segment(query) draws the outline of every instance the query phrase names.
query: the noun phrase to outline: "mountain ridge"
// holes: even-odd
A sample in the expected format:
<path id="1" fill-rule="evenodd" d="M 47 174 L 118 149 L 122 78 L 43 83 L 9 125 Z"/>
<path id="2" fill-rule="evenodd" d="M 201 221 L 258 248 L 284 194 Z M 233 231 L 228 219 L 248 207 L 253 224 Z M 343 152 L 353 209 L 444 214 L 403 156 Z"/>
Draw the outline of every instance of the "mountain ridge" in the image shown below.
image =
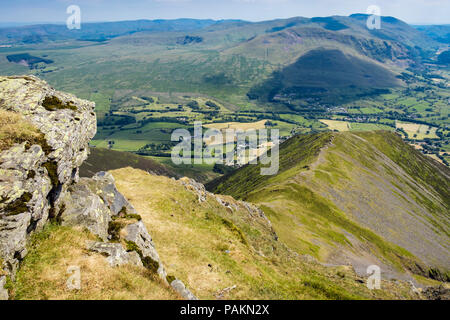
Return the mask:
<path id="1" fill-rule="evenodd" d="M 388 132 L 368 133 L 316 134 L 315 141 L 308 137 L 296 137 L 280 146 L 280 170 L 279 175 L 271 178 L 253 178 L 252 172 L 258 167 L 247 166 L 208 184 L 207 188 L 214 192 L 228 194 L 259 204 L 272 220 L 275 228 L 289 244 L 301 252 L 305 250 L 326 261 L 337 263 L 350 260 L 356 269 L 361 268 L 360 264 L 364 264 L 357 256 L 345 249 L 347 241 L 355 241 L 363 249 L 359 254 L 376 256 L 384 262 L 387 273 L 393 276 L 401 269 L 427 276 L 426 265 L 443 269 L 444 275 L 448 267 L 449 205 L 448 199 L 449 169 L 435 161 L 426 157 L 402 141 L 400 137 Z M 363 244 L 367 238 L 378 245 L 380 252 L 364 249 Z M 335 246 L 348 253 L 330 255 Z M 312 221 L 304 220 L 311 216 L 315 217 Z M 408 249 L 409 253 L 396 246 Z M 296 154 L 297 158 L 289 155 Z M 328 227 L 324 224 L 337 227 Z"/>

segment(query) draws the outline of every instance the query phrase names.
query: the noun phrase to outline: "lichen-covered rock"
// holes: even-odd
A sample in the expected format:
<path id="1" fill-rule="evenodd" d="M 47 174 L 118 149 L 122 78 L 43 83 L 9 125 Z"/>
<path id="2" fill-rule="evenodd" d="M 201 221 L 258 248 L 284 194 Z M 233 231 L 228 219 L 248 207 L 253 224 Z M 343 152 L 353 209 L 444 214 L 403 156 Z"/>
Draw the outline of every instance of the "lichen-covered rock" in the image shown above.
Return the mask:
<path id="1" fill-rule="evenodd" d="M 4 276 L 0 276 L 0 301 L 4 300 L 8 300 L 9 298 L 9 294 L 7 290 L 6 288 L 5 290 L 6 281 L 6 277 Z"/>
<path id="2" fill-rule="evenodd" d="M 108 227 L 111 220 L 111 211 L 101 198 L 89 188 L 90 179 L 81 179 L 80 182 L 70 187 L 61 202 L 62 212 L 58 218 L 64 226 L 82 226 L 105 241 L 108 239 Z"/>
<path id="3" fill-rule="evenodd" d="M 180 183 L 185 186 L 185 188 L 194 192 L 198 197 L 198 201 L 201 203 L 206 201 L 207 199 L 208 193 L 204 185 L 192 179 L 186 177 L 182 177 L 184 178 L 179 179 Z"/>
<path id="4" fill-rule="evenodd" d="M 87 243 L 87 249 L 96 252 L 107 255 L 107 260 L 111 267 L 115 267 L 127 264 L 129 264 L 142 267 L 143 265 L 140 257 L 137 252 L 133 251 L 131 252 L 127 252 L 120 243 L 111 243 L 97 242 L 93 241 Z"/>
<path id="5" fill-rule="evenodd" d="M 78 180 L 78 168 L 87 157 L 89 142 L 96 133 L 96 117 L 94 111 L 95 103 L 79 99 L 72 95 L 56 91 L 45 82 L 33 76 L 22 77 L 0 77 L 0 108 L 19 113 L 42 133 L 43 138 L 34 144 L 27 143 L 17 144 L 7 150 L 0 152 L 0 257 L 3 261 L 4 269 L 13 276 L 19 262 L 24 257 L 26 240 L 33 231 L 41 229 L 50 216 L 59 212 L 61 195 L 64 195 L 69 185 Z"/>
<path id="6" fill-rule="evenodd" d="M 114 178 L 110 173 L 106 172 L 99 172 L 92 178 L 91 182 L 92 186 L 95 191 L 109 207 L 113 215 L 117 215 L 121 212 L 126 211 L 127 214 L 137 214 L 135 209 L 116 188 Z"/>
<path id="7" fill-rule="evenodd" d="M 110 173 L 104 172 L 100 172 L 92 178 L 83 178 L 77 183 L 69 187 L 69 191 L 65 194 L 60 203 L 61 213 L 58 217 L 62 224 L 68 226 L 75 226 L 77 225 L 84 226 L 94 234 L 99 236 L 104 241 L 108 240 L 108 228 L 112 218 L 120 214 L 133 215 L 137 215 L 136 210 L 117 189 L 115 185 L 114 179 Z"/>
<path id="8" fill-rule="evenodd" d="M 180 294 L 180 296 L 187 300 L 198 300 L 196 296 L 188 289 L 187 289 L 182 281 L 178 280 L 175 280 L 170 284 L 173 289 Z"/>
<path id="9" fill-rule="evenodd" d="M 151 237 L 142 221 L 126 226 L 126 233 L 125 240 L 132 245 L 135 245 L 138 252 L 141 256 L 143 263 L 148 269 L 153 267 L 163 281 L 167 281 L 166 280 L 167 275 L 163 265 L 157 252 Z"/>
<path id="10" fill-rule="evenodd" d="M 74 179 L 77 173 L 72 170 L 79 168 L 88 155 L 88 144 L 96 132 L 96 117 L 94 112 L 95 104 L 89 101 L 78 99 L 73 95 L 57 91 L 51 87 L 45 82 L 33 76 L 23 77 L 0 77 L 0 104 L 2 108 L 19 112 L 45 135 L 47 143 L 51 148 L 48 158 L 55 160 L 58 164 L 57 172 L 60 183 L 65 183 Z M 53 109 L 45 106 L 46 99 L 54 99 L 58 99 L 60 105 Z"/>
<path id="11" fill-rule="evenodd" d="M 13 277 L 19 265 L 19 259 L 25 255 L 23 253 L 26 248 L 26 236 L 28 232 L 27 229 L 30 224 L 31 219 L 31 215 L 28 211 L 17 215 L 5 216 L 0 219 L 0 254 L 3 260 L 3 269 L 10 272 Z"/>

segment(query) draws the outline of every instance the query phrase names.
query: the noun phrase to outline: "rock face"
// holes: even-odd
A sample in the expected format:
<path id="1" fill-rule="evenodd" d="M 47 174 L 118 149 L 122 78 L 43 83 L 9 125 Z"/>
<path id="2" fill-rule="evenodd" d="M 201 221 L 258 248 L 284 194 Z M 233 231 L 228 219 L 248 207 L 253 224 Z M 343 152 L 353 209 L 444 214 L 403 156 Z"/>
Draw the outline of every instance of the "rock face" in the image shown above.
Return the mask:
<path id="1" fill-rule="evenodd" d="M 186 189 L 192 191 L 197 194 L 199 203 L 205 202 L 207 198 L 208 193 L 204 185 L 192 179 L 186 177 L 182 177 L 184 178 L 179 179 L 180 183 L 185 186 Z"/>
<path id="2" fill-rule="evenodd" d="M 108 263 L 113 267 L 130 264 L 142 267 L 143 265 L 139 255 L 135 251 L 127 252 L 120 243 L 91 242 L 87 243 L 87 249 L 91 251 L 97 252 L 106 255 Z"/>
<path id="3" fill-rule="evenodd" d="M 105 172 L 101 172 L 96 174 L 93 178 L 81 178 L 78 183 L 70 186 L 67 192 L 61 201 L 61 214 L 57 217 L 63 225 L 70 226 L 82 225 L 94 234 L 99 236 L 102 240 L 107 241 L 109 236 L 108 232 L 109 224 L 113 217 L 117 216 L 122 212 L 129 214 L 138 214 L 134 208 L 115 187 L 115 181 L 111 174 Z"/>
<path id="4" fill-rule="evenodd" d="M 424 293 L 425 298 L 431 300 L 450 300 L 450 289 L 448 285 L 444 285 L 440 285 L 439 287 L 429 287 L 425 289 L 423 293 Z"/>
<path id="5" fill-rule="evenodd" d="M 172 276 L 168 277 L 151 237 L 136 210 L 116 188 L 114 179 L 110 173 L 100 172 L 92 178 L 79 178 L 78 169 L 89 154 L 89 142 L 96 134 L 96 117 L 94 111 L 94 103 L 78 99 L 74 96 L 56 91 L 39 78 L 27 77 L 0 77 L 0 108 L 19 113 L 43 134 L 43 139 L 33 146 L 28 142 L 14 145 L 10 149 L 0 152 L 0 300 L 8 299 L 8 292 L 5 288 L 7 276 L 14 280 L 15 274 L 27 252 L 26 246 L 31 233 L 40 230 L 50 220 L 66 226 L 81 226 L 99 237 L 102 241 L 86 243 L 87 249 L 105 255 L 109 264 L 113 267 L 129 264 L 145 268 L 157 275 L 168 285 L 169 278 L 172 282 L 172 287 L 185 299 L 196 299 L 183 283 Z"/>
<path id="6" fill-rule="evenodd" d="M 92 233 L 99 236 L 104 241 L 108 240 L 108 226 L 111 219 L 110 209 L 108 207 L 97 194 L 93 193 L 89 188 L 87 179 L 83 179 L 77 184 L 70 187 L 70 192 L 66 193 L 62 200 L 62 211 L 58 218 L 64 226 L 76 226 L 80 225 L 85 227 Z"/>
<path id="7" fill-rule="evenodd" d="M 167 276 L 166 272 L 154 245 L 151 237 L 142 221 L 133 224 L 127 225 L 126 229 L 126 234 L 125 239 L 127 242 L 135 244 L 137 247 L 142 260 L 147 264 L 149 263 L 154 265 L 155 268 L 160 277 L 165 281 Z"/>
<path id="8" fill-rule="evenodd" d="M 58 209 L 61 196 L 65 194 L 69 185 L 78 180 L 78 168 L 86 158 L 88 154 L 88 144 L 96 132 L 96 119 L 94 111 L 94 103 L 79 99 L 72 95 L 55 91 L 46 83 L 34 77 L 0 77 L 0 108 L 20 113 L 45 136 L 42 143 L 30 146 L 25 143 L 17 145 L 0 153 L 0 256 L 2 263 L 2 269 L 13 277 L 21 259 L 26 255 L 26 242 L 28 237 L 33 231 L 38 230 L 47 222 L 49 216 L 55 215 Z"/>
<path id="9" fill-rule="evenodd" d="M 195 295 L 193 295 L 191 291 L 185 287 L 185 285 L 179 280 L 173 280 L 171 284 L 172 288 L 181 295 L 184 299 L 189 300 L 198 300 Z"/>

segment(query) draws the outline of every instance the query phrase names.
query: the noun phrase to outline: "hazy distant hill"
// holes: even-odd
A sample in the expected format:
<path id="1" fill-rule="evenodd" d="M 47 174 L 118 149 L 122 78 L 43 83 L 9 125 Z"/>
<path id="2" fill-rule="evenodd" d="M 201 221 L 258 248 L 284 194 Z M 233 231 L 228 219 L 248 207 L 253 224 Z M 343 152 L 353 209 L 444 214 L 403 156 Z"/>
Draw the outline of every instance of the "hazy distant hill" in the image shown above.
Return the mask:
<path id="1" fill-rule="evenodd" d="M 58 25 L 52 24 L 48 24 L 6 28 L 0 29 L 0 42 L 7 43 L 23 43 L 27 44 L 40 43 L 47 41 L 52 41 L 72 39 L 94 41 L 104 41 L 119 36 L 143 31 L 152 32 L 181 31 L 187 31 L 201 29 L 216 22 L 212 20 L 179 19 L 175 20 L 143 20 L 114 22 L 88 23 L 82 24 L 82 28 L 78 30 L 69 30 L 64 24 Z"/>
<path id="2" fill-rule="evenodd" d="M 275 80 L 282 87 L 272 88 L 283 100 L 289 99 L 294 106 L 300 104 L 289 94 L 297 95 L 297 88 L 312 87 L 314 83 L 327 85 L 326 94 L 339 87 L 335 93 L 352 98 L 347 92 L 342 92 L 342 76 L 352 80 L 343 82 L 349 85 L 354 97 L 366 93 L 367 83 L 373 81 L 374 87 L 389 87 L 400 84 L 392 79 L 404 69 L 420 67 L 422 60 L 433 55 L 439 43 L 422 32 L 395 18 L 382 17 L 382 30 L 368 30 L 366 25 L 367 15 L 357 14 L 348 17 L 342 16 L 311 18 L 298 17 L 259 22 L 232 20 L 217 21 L 184 19 L 174 20 L 146 20 L 83 24 L 82 30 L 68 30 L 64 25 L 42 25 L 0 29 L 0 44 L 12 44 L 16 46 L 10 50 L 23 54 L 28 50 L 48 50 L 44 53 L 55 62 L 51 69 L 42 71 L 42 76 L 59 88 L 77 93 L 82 96 L 90 95 L 93 87 L 104 96 L 113 90 L 126 90 L 140 88 L 160 92 L 197 92 L 210 95 L 236 105 L 249 103 L 246 95 L 257 92 L 259 87 L 266 91 L 265 87 Z M 331 68 L 323 71 L 320 55 L 331 53 L 330 59 L 337 63 Z M 303 61 L 307 61 L 309 70 L 318 69 L 313 81 L 306 79 L 312 74 L 299 67 Z M 7 65 L 3 66 L 0 60 L 0 69 L 20 73 L 20 69 Z M 288 81 L 278 81 L 279 74 L 290 74 Z M 322 103 L 326 93 L 312 96 Z M 105 99 L 95 98 L 97 103 L 106 104 Z M 88 40 L 93 43 L 88 44 L 77 40 Z M 67 45 L 60 40 L 72 40 Z M 266 95 L 256 94 L 259 98 Z M 262 102 L 270 102 L 270 98 Z"/>
<path id="3" fill-rule="evenodd" d="M 414 26 L 416 29 L 424 33 L 428 36 L 436 41 L 446 44 L 450 44 L 450 25 L 425 25 L 423 26 Z"/>

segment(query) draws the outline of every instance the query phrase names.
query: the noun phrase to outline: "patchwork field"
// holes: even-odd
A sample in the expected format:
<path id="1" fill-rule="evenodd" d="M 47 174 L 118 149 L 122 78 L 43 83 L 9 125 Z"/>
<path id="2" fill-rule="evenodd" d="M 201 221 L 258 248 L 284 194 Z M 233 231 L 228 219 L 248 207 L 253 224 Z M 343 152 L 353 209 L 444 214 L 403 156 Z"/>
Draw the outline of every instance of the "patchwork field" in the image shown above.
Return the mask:
<path id="1" fill-rule="evenodd" d="M 336 130 L 342 132 L 346 131 L 350 131 L 351 128 L 349 123 L 345 121 L 329 120 L 319 120 L 326 125 L 327 125 L 330 130 Z"/>
<path id="2" fill-rule="evenodd" d="M 353 131 L 367 131 L 386 130 L 393 131 L 393 128 L 386 125 L 374 123 L 361 123 L 344 121 L 336 120 L 329 120 L 323 119 L 319 121 L 326 125 L 327 125 L 330 130 L 336 130 L 340 132 Z"/>
<path id="3" fill-rule="evenodd" d="M 409 123 L 405 123 L 397 121 L 396 124 L 396 128 L 400 128 L 404 130 L 408 135 L 409 139 L 415 139 L 422 140 L 426 138 L 433 139 L 437 139 L 438 137 L 436 134 L 437 128 L 426 125 L 421 124 Z"/>
<path id="4" fill-rule="evenodd" d="M 248 130 L 253 129 L 255 130 L 264 129 L 266 124 L 267 120 L 261 120 L 261 121 L 249 123 L 238 123 L 236 122 L 220 123 L 207 124 L 204 127 L 212 129 L 224 130 L 228 129 L 239 130 Z"/>

